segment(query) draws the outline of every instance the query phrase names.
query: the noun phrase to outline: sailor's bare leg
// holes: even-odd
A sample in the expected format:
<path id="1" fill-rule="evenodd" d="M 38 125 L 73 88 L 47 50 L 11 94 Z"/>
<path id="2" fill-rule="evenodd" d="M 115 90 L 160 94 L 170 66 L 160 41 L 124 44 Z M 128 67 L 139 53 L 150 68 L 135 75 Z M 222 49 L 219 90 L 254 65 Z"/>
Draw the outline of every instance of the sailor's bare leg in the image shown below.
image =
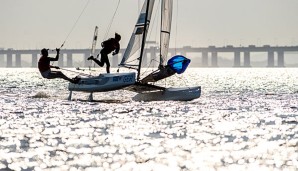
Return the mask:
<path id="1" fill-rule="evenodd" d="M 100 66 L 103 67 L 104 63 L 95 58 L 92 58 L 93 61 Z"/>
<path id="2" fill-rule="evenodd" d="M 107 73 L 110 73 L 110 64 L 109 59 L 106 63 L 106 69 Z"/>
<path id="3" fill-rule="evenodd" d="M 61 78 L 70 82 L 73 82 L 73 79 L 70 78 L 63 74 L 62 72 L 58 71 L 51 71 L 48 76 L 47 78 L 50 79 Z"/>

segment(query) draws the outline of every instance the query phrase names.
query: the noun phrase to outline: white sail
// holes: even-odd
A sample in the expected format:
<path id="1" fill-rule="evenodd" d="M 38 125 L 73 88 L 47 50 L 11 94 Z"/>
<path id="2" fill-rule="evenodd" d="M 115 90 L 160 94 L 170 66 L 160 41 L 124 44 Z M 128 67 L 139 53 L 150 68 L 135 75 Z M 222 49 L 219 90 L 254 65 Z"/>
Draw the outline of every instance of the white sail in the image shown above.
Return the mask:
<path id="1" fill-rule="evenodd" d="M 94 56 L 96 46 L 98 33 L 98 26 L 96 26 L 95 29 L 93 38 L 92 43 L 91 56 Z"/>
<path id="2" fill-rule="evenodd" d="M 161 9 L 162 16 L 161 17 L 161 25 L 160 50 L 160 65 L 166 65 L 165 62 L 166 62 L 169 46 L 170 36 L 172 19 L 173 1 L 174 0 L 162 0 Z"/>
<path id="3" fill-rule="evenodd" d="M 160 65 L 158 70 L 153 72 L 145 77 L 141 80 L 142 83 L 155 82 L 160 80 L 171 76 L 175 74 L 176 72 L 168 66 L 166 66 L 167 58 L 168 51 L 169 47 L 170 36 L 172 19 L 173 1 L 171 0 L 162 0 L 161 7 L 161 23 L 160 42 L 160 61 L 159 65 Z"/>
<path id="4" fill-rule="evenodd" d="M 128 60 L 129 58 L 131 62 L 137 58 L 133 59 L 130 59 L 130 57 L 134 55 L 141 47 L 141 44 L 143 40 L 143 35 L 144 33 L 146 38 L 151 18 L 153 8 L 155 0 L 146 0 L 145 1 L 141 11 L 138 19 L 131 37 L 127 47 L 120 64 L 118 64 L 123 66 L 127 65 L 125 64 L 130 65 Z M 148 13 L 146 15 L 148 1 L 149 1 Z M 147 24 L 147 27 L 146 31 L 144 31 L 145 23 Z M 147 23 L 146 21 L 146 17 L 147 15 Z M 140 54 L 141 55 L 137 57 L 139 57 L 142 55 Z"/>
<path id="5" fill-rule="evenodd" d="M 148 75 L 141 79 L 140 74 L 144 49 L 154 4 L 155 0 L 144 0 L 144 4 L 141 11 L 123 58 L 119 66 L 137 69 L 137 76 L 135 72 L 123 73 L 113 73 L 101 74 L 98 76 L 94 76 L 88 75 L 88 78 L 81 78 L 78 84 L 70 83 L 68 88 L 70 92 L 68 100 L 71 100 L 72 91 L 90 92 L 89 100 L 92 101 L 94 92 L 102 92 L 111 91 L 124 88 L 127 90 L 133 91 L 142 94 L 137 94 L 133 100 L 152 101 L 177 100 L 182 101 L 190 100 L 201 97 L 201 86 L 178 88 L 167 88 L 159 85 L 149 84 L 149 82 L 155 82 L 164 79 L 173 75 L 183 73 L 189 64 L 190 60 L 182 56 L 174 56 L 168 61 L 168 65 L 165 64 L 169 46 L 171 27 L 173 0 L 162 0 L 161 11 L 162 16 L 161 19 L 160 46 L 160 67 Z M 92 45 L 91 54 L 93 56 L 97 39 L 98 28 L 96 27 L 94 34 Z M 135 52 L 139 51 L 139 53 Z"/>

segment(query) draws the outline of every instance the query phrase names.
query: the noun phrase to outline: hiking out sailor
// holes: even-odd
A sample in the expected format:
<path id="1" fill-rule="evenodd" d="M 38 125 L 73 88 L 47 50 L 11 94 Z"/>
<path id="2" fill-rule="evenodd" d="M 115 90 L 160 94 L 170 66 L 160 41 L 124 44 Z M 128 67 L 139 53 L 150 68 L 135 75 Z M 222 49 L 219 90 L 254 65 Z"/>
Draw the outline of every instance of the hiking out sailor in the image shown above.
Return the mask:
<path id="1" fill-rule="evenodd" d="M 113 56 L 119 53 L 120 47 L 119 41 L 121 40 L 121 36 L 117 33 L 115 33 L 115 38 L 111 38 L 101 43 L 102 49 L 100 52 L 101 56 L 101 60 L 100 61 L 92 56 L 89 57 L 88 60 L 92 60 L 100 66 L 103 67 L 105 63 L 106 65 L 106 69 L 107 73 L 110 73 L 110 63 L 108 57 L 108 53 L 109 55 L 112 51 L 113 52 L 112 54 Z M 98 53 L 97 58 L 99 55 Z"/>
<path id="2" fill-rule="evenodd" d="M 62 72 L 58 71 L 52 71 L 51 68 L 60 69 L 58 66 L 54 66 L 50 65 L 50 62 L 53 61 L 58 61 L 59 59 L 59 55 L 60 49 L 55 48 L 57 53 L 55 58 L 53 58 L 48 56 L 48 49 L 43 48 L 41 51 L 41 56 L 38 62 L 38 68 L 43 78 L 51 79 L 60 78 L 61 78 L 68 81 L 72 83 L 78 83 L 80 79 L 81 78 L 76 77 L 72 79 L 63 74 Z"/>

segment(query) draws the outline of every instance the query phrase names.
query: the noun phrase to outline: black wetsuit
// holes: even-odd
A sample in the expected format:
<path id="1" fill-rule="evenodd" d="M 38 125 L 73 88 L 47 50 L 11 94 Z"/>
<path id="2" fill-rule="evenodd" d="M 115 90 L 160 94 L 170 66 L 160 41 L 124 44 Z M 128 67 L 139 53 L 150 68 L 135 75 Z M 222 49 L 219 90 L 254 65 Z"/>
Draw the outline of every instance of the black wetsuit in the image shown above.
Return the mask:
<path id="1" fill-rule="evenodd" d="M 108 58 L 108 54 L 112 52 L 113 51 L 115 51 L 115 54 L 118 54 L 120 49 L 120 45 L 118 41 L 119 40 L 113 39 L 115 38 L 111 38 L 105 41 L 101 44 L 103 48 L 100 52 L 101 56 L 101 60 L 94 59 L 94 62 L 98 64 L 98 65 L 102 67 L 106 64 L 106 69 L 107 73 L 110 73 L 110 63 Z"/>

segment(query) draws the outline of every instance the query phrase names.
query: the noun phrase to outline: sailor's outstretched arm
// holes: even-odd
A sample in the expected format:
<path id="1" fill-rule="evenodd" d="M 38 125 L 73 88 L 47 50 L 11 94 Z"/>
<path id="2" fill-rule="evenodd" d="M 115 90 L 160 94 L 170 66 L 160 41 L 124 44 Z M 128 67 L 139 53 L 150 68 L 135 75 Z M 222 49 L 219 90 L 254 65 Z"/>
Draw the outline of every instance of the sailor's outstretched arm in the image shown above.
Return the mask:
<path id="1" fill-rule="evenodd" d="M 50 58 L 50 61 L 58 61 L 59 59 L 60 49 L 56 48 L 56 51 L 57 53 L 55 58 Z"/>

